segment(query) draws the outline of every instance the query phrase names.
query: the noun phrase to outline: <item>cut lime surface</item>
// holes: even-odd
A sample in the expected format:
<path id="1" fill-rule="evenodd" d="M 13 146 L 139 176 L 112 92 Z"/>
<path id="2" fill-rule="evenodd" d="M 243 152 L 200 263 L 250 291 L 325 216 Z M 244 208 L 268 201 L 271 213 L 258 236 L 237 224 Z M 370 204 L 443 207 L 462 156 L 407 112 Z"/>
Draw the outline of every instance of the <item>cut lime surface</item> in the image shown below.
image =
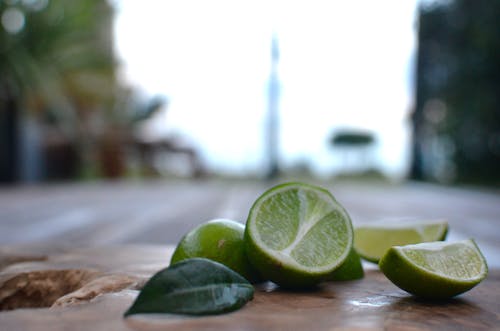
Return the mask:
<path id="1" fill-rule="evenodd" d="M 173 264 L 186 259 L 198 257 L 205 258 L 221 263 L 240 274 L 248 280 L 254 282 L 260 280 L 256 270 L 251 265 L 245 253 L 244 242 L 244 225 L 235 221 L 224 219 L 216 219 L 204 223 L 194 228 L 183 237 L 177 246 L 172 256 L 170 263 Z"/>
<path id="2" fill-rule="evenodd" d="M 245 239 L 246 251 L 251 263 L 256 267 L 263 276 L 282 286 L 295 288 L 311 286 L 325 279 L 345 261 L 352 247 L 353 233 L 351 221 L 347 213 L 328 191 L 319 187 L 301 183 L 287 183 L 275 187 L 267 191 L 258 198 L 250 210 L 245 231 Z"/>
<path id="3" fill-rule="evenodd" d="M 355 227 L 354 233 L 354 246 L 359 255 L 364 259 L 372 262 L 377 263 L 389 248 L 393 246 L 413 244 L 427 242 L 444 240 L 448 230 L 448 223 L 443 220 L 438 220 L 434 221 L 390 221 L 376 222 Z"/>
<path id="4" fill-rule="evenodd" d="M 402 246 L 397 246 L 390 248 L 380 261 L 379 266 L 383 273 L 396 285 L 402 289 L 416 296 L 431 299 L 444 299 L 452 297 L 469 290 L 486 278 L 488 271 L 487 263 L 475 242 L 470 239 L 457 242 L 433 242 Z"/>

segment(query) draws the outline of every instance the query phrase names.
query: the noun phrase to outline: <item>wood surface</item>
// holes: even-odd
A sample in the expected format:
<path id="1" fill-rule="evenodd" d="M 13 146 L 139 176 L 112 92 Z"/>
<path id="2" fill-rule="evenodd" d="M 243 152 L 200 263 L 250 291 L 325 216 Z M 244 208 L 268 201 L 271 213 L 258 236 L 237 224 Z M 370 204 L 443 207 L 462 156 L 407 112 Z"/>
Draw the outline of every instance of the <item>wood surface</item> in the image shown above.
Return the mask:
<path id="1" fill-rule="evenodd" d="M 240 310 L 232 313 L 205 317 L 189 317 L 177 315 L 137 315 L 125 319 L 121 316 L 132 303 L 144 281 L 154 273 L 167 265 L 173 246 L 120 245 L 119 246 L 63 251 L 52 253 L 36 261 L 26 261 L 30 257 L 25 253 L 25 261 L 7 265 L 0 273 L 0 304 L 5 309 L 18 308 L 0 312 L 0 330 L 157 330 L 383 330 L 500 330 L 500 271 L 496 269 L 491 272 L 486 280 L 470 291 L 454 299 L 442 302 L 428 302 L 418 300 L 396 287 L 373 265 L 365 265 L 366 277 L 355 281 L 322 283 L 316 290 L 294 292 L 283 290 L 270 282 L 257 285 L 254 299 Z M 41 301 L 39 295 L 51 292 L 58 295 Z M 0 256 L 3 261 L 13 257 L 4 251 Z M 20 296 L 23 300 L 16 306 L 15 296 Z M 30 276 L 36 275 L 36 281 L 26 282 Z M 39 306 L 36 310 L 26 305 Z M 10 302 L 10 308 L 4 305 L 6 301 Z M 30 294 L 37 300 L 29 300 Z M 41 303 L 46 307 L 40 308 Z"/>
<path id="2" fill-rule="evenodd" d="M 0 246 L 35 245 L 44 250 L 59 247 L 88 247 L 100 245 L 137 243 L 142 244 L 176 244 L 182 235 L 198 224 L 213 218 L 229 218 L 244 223 L 252 204 L 260 194 L 276 183 L 261 181 L 219 181 L 215 180 L 195 181 L 172 181 L 126 182 L 101 182 L 78 184 L 59 184 L 18 187 L 0 187 Z M 450 239 L 475 238 L 490 263 L 500 267 L 500 242 L 499 238 L 500 218 L 500 191 L 489 191 L 446 187 L 428 184 L 406 183 L 399 184 L 383 182 L 346 182 L 327 181 L 316 183 L 330 190 L 336 198 L 348 211 L 354 225 L 384 219 L 447 219 L 450 225 Z"/>
<path id="3" fill-rule="evenodd" d="M 500 195 L 498 191 L 454 188 L 412 183 L 396 184 L 379 182 L 363 183 L 329 182 L 320 184 L 329 189 L 348 211 L 355 225 L 382 219 L 447 219 L 450 226 L 448 240 L 474 238 L 487 259 L 490 269 L 489 277 L 477 287 L 453 300 L 437 303 L 419 301 L 392 285 L 373 265 L 367 264 L 366 277 L 359 281 L 324 284 L 315 292 L 286 292 L 268 284 L 258 287 L 254 300 L 242 309 L 230 314 L 202 318 L 139 316 L 124 320 L 121 315 L 130 306 L 142 285 L 153 273 L 167 266 L 171 249 L 185 233 L 198 224 L 214 218 L 230 218 L 243 223 L 254 200 L 273 183 L 257 181 L 204 181 L 105 182 L 0 188 L 0 330 L 279 330 L 499 330 L 500 300 Z"/>

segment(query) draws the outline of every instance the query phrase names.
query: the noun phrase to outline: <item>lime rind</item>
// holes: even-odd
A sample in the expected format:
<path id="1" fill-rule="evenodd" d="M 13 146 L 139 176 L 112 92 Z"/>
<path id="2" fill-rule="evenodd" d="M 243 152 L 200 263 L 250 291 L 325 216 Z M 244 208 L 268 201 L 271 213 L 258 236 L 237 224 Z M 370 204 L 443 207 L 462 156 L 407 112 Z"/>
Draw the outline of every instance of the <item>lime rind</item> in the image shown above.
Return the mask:
<path id="1" fill-rule="evenodd" d="M 378 263 L 380 259 L 390 247 L 427 242 L 445 240 L 448 230 L 448 223 L 444 220 L 419 220 L 417 221 L 406 221 L 402 222 L 390 221 L 384 221 L 358 226 L 354 229 L 354 246 L 359 255 L 364 259 L 371 262 Z"/>
<path id="2" fill-rule="evenodd" d="M 174 264 L 183 260 L 191 258 L 206 258 L 223 264 L 240 274 L 251 282 L 259 282 L 261 279 L 257 272 L 249 262 L 245 252 L 244 241 L 244 233 L 245 229 L 244 225 L 235 221 L 227 219 L 215 219 L 198 225 L 182 237 L 177 246 L 170 260 L 170 264 Z"/>
<path id="3" fill-rule="evenodd" d="M 419 244 L 393 247 L 387 251 L 380 261 L 379 266 L 388 279 L 400 288 L 416 296 L 428 299 L 447 299 L 468 291 L 474 287 L 487 277 L 488 269 L 486 261 L 474 240 L 470 239 L 454 243 L 442 242 L 423 243 Z"/>
<path id="4" fill-rule="evenodd" d="M 351 222 L 347 213 L 328 191 L 322 188 L 302 183 L 293 182 L 280 185 L 268 190 L 256 200 L 249 213 L 245 234 L 246 250 L 251 262 L 259 269 L 262 274 L 281 285 L 294 287 L 307 286 L 316 283 L 325 278 L 345 261 L 352 247 L 353 230 Z M 275 240 L 280 241 L 279 245 L 269 244 Z M 290 201 L 281 201 L 287 196 L 291 197 Z M 271 228 L 281 229 L 274 232 L 269 232 Z"/>

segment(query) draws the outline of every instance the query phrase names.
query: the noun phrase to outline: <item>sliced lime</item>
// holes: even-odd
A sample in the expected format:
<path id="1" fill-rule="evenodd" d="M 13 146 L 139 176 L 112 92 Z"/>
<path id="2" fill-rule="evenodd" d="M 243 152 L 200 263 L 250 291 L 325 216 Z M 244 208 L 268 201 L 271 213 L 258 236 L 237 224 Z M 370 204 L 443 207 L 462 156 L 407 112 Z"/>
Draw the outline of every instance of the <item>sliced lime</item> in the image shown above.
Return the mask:
<path id="1" fill-rule="evenodd" d="M 304 287 L 313 285 L 325 279 L 344 262 L 352 247 L 353 233 L 351 221 L 347 213 L 328 191 L 319 187 L 301 183 L 287 183 L 275 187 L 267 191 L 256 200 L 249 213 L 245 234 L 246 251 L 251 263 L 258 269 L 263 276 L 282 286 L 289 287 Z"/>
<path id="2" fill-rule="evenodd" d="M 368 224 L 355 227 L 354 234 L 354 247 L 361 257 L 366 260 L 377 263 L 384 254 L 390 247 L 400 245 L 414 244 L 423 242 L 438 241 L 445 239 L 448 229 L 448 223 L 443 220 L 437 220 L 435 221 L 385 221 Z"/>
<path id="3" fill-rule="evenodd" d="M 390 248 L 380 261 L 379 266 L 383 273 L 396 285 L 402 289 L 416 296 L 432 299 L 444 299 L 452 297 L 469 290 L 486 278 L 488 271 L 487 263 L 475 242 L 470 239 L 457 242 L 433 242 L 402 246 L 397 246 Z"/>

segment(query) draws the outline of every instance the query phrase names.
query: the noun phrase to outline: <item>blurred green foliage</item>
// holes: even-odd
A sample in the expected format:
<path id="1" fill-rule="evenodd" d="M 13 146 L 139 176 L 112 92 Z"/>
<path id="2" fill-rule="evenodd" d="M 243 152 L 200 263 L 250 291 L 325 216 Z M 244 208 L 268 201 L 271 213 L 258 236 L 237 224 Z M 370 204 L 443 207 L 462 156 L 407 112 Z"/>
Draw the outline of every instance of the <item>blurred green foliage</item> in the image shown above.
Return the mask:
<path id="1" fill-rule="evenodd" d="M 4 98 L 17 98 L 19 107 L 32 111 L 44 112 L 53 111 L 58 122 L 64 121 L 66 127 L 72 127 L 76 122 L 71 117 L 77 116 L 77 112 L 112 99 L 115 82 L 115 60 L 112 48 L 112 9 L 105 0 L 75 0 L 69 1 L 61 0 L 39 1 L 0 1 L 0 14 L 2 18 L 2 27 L 0 35 L 0 87 Z M 16 16 L 11 13 L 17 13 L 24 23 L 17 31 L 12 31 L 8 27 L 16 24 Z"/>
<path id="2" fill-rule="evenodd" d="M 45 167 L 49 170 L 65 166 L 78 167 L 78 157 L 82 149 L 89 148 L 94 142 L 96 132 L 112 120 L 118 99 L 129 92 L 116 80 L 116 62 L 113 50 L 113 9 L 106 0 L 11 0 L 0 2 L 0 141 L 0 182 L 14 181 L 19 178 L 19 166 L 22 161 L 19 153 L 21 136 L 23 135 L 21 123 L 27 118 L 31 118 L 41 127 L 48 128 L 50 138 L 42 137 L 41 145 L 48 141 L 48 151 L 43 151 L 46 163 Z M 75 170 L 66 173 L 70 176 L 75 176 Z M 60 145 L 54 148 L 54 140 Z M 55 156 L 51 162 L 51 155 Z"/>
<path id="3" fill-rule="evenodd" d="M 415 111 L 413 115 L 414 143 L 413 153 L 414 157 L 411 174 L 412 178 L 459 182 L 482 183 L 490 185 L 500 185 L 500 1 L 477 0 L 457 0 L 435 3 L 421 6 L 419 16 L 418 50 Z"/>
<path id="4" fill-rule="evenodd" d="M 372 133 L 364 132 L 348 131 L 344 131 L 338 132 L 331 137 L 330 143 L 335 146 L 366 146 L 374 143 L 375 139 Z"/>

